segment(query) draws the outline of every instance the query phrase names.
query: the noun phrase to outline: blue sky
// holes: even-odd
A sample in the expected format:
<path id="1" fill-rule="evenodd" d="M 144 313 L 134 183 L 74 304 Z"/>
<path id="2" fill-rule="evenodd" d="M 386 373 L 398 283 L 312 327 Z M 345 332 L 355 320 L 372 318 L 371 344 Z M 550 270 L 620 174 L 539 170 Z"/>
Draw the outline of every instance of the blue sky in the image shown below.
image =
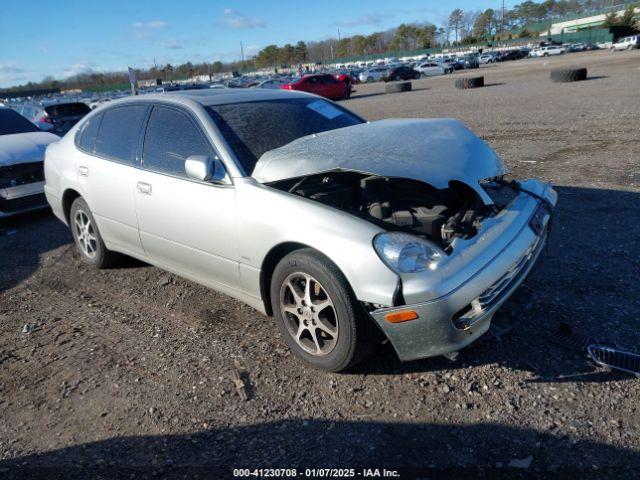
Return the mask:
<path id="1" fill-rule="evenodd" d="M 501 0 L 406 0 L 400 1 L 378 0 L 279 0 L 273 1 L 161 0 L 143 1 L 127 0 L 93 1 L 61 0 L 54 2 L 42 0 L 2 0 L 2 13 L 0 17 L 0 87 L 40 80 L 48 75 L 58 78 L 89 71 L 123 70 L 127 67 L 150 67 L 155 59 L 158 64 L 238 59 L 240 55 L 240 41 L 244 43 L 246 56 L 250 56 L 266 45 L 325 39 L 337 35 L 339 28 L 342 35 L 365 34 L 397 25 L 403 22 L 429 21 L 441 26 L 452 9 L 477 10 L 488 8 L 500 8 Z M 518 2 L 506 1 L 507 8 Z"/>

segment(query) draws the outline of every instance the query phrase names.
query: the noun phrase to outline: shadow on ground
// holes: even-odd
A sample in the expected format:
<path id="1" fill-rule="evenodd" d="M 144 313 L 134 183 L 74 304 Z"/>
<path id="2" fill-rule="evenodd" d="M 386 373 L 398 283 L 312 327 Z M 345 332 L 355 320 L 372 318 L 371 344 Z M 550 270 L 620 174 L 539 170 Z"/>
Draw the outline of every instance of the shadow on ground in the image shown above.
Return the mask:
<path id="1" fill-rule="evenodd" d="M 27 278 L 38 269 L 42 255 L 65 244 L 71 244 L 72 240 L 71 234 L 66 226 L 54 217 L 51 211 L 47 209 L 20 215 L 0 220 L 0 255 L 2 267 L 0 271 L 0 292 L 13 287 Z"/>
<path id="2" fill-rule="evenodd" d="M 631 478 L 640 466 L 640 455 L 636 452 L 592 441 L 572 439 L 524 428 L 513 428 L 492 424 L 479 424 L 464 426 L 366 421 L 358 422 L 319 420 L 285 420 L 234 428 L 203 431 L 187 435 L 172 435 L 119 437 L 6 460 L 0 463 L 0 470 L 10 479 L 39 477 L 48 479 L 79 478 L 232 478 L 234 468 L 375 468 L 400 469 L 403 478 L 571 478 L 601 478 L 605 471 L 607 478 Z M 512 460 L 520 460 L 520 468 L 508 467 Z"/>

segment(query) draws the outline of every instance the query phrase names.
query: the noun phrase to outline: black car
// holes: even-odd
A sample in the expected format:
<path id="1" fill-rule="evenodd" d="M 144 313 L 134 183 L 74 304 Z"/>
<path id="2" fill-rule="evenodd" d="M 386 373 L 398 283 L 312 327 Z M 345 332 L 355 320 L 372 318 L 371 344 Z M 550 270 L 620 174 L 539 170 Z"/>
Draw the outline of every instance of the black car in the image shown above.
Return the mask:
<path id="1" fill-rule="evenodd" d="M 58 103 L 46 105 L 34 121 L 41 127 L 47 127 L 43 124 L 51 125 L 47 130 L 60 136 L 65 134 L 81 119 L 87 114 L 91 112 L 91 108 L 86 103 L 80 102 L 67 102 L 65 103 Z"/>
<path id="2" fill-rule="evenodd" d="M 416 70 L 408 66 L 400 66 L 389 70 L 383 78 L 384 82 L 399 80 L 403 80 L 416 79 L 420 78 L 421 74 Z"/>
<path id="3" fill-rule="evenodd" d="M 502 62 L 503 61 L 509 61 L 518 60 L 523 58 L 526 56 L 523 51 L 519 50 L 510 50 L 512 51 L 505 52 L 498 57 L 498 61 Z"/>
<path id="4" fill-rule="evenodd" d="M 462 63 L 464 69 L 472 69 L 479 68 L 479 64 L 478 57 L 475 55 L 466 55 L 457 60 Z"/>

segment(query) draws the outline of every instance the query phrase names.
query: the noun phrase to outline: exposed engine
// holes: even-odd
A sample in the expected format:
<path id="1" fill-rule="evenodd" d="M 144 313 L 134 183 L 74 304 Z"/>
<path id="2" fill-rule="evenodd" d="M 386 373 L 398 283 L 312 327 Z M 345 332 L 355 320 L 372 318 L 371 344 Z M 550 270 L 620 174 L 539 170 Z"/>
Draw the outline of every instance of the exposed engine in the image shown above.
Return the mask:
<path id="1" fill-rule="evenodd" d="M 404 231 L 425 237 L 445 247 L 456 237 L 469 238 L 477 233 L 481 219 L 492 212 L 472 189 L 460 182 L 452 182 L 448 189 L 436 189 L 424 183 L 414 180 L 365 175 L 360 173 L 339 171 L 310 176 L 299 179 L 282 181 L 271 186 L 341 209 L 375 223 L 388 230 Z"/>

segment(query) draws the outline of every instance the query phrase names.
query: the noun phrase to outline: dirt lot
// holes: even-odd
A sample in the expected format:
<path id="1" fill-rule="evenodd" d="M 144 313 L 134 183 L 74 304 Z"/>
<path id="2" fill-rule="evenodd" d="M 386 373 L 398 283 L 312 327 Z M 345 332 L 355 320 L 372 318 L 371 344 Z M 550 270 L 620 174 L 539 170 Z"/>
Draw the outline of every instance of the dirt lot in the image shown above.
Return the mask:
<path id="1" fill-rule="evenodd" d="M 532 311 L 507 340 L 480 342 L 463 351 L 456 362 L 437 358 L 401 364 L 389 345 L 380 345 L 373 358 L 346 374 L 327 374 L 305 368 L 286 350 L 271 320 L 227 297 L 133 260 L 108 271 L 92 271 L 81 265 L 66 228 L 46 211 L 0 223 L 0 477 L 42 473 L 51 478 L 75 467 L 106 478 L 132 474 L 221 476 L 231 470 L 218 467 L 421 467 L 425 478 L 438 478 L 467 468 L 490 477 L 503 472 L 513 459 L 525 459 L 511 472 L 629 477 L 640 469 L 640 380 L 594 367 L 580 354 L 551 343 L 546 338 L 563 320 L 596 337 L 637 349 L 640 334 L 640 51 L 580 53 L 547 60 L 526 60 L 481 68 L 488 86 L 479 90 L 455 91 L 451 76 L 414 81 L 414 92 L 385 95 L 383 84 L 365 85 L 345 105 L 371 119 L 394 117 L 453 117 L 461 119 L 498 150 L 516 177 L 540 177 L 557 185 L 559 203 L 548 258 L 527 283 L 540 295 Z M 590 80 L 573 84 L 553 84 L 548 79 L 551 67 L 587 65 Z M 248 384 L 249 400 L 241 400 L 233 383 L 235 369 Z"/>

